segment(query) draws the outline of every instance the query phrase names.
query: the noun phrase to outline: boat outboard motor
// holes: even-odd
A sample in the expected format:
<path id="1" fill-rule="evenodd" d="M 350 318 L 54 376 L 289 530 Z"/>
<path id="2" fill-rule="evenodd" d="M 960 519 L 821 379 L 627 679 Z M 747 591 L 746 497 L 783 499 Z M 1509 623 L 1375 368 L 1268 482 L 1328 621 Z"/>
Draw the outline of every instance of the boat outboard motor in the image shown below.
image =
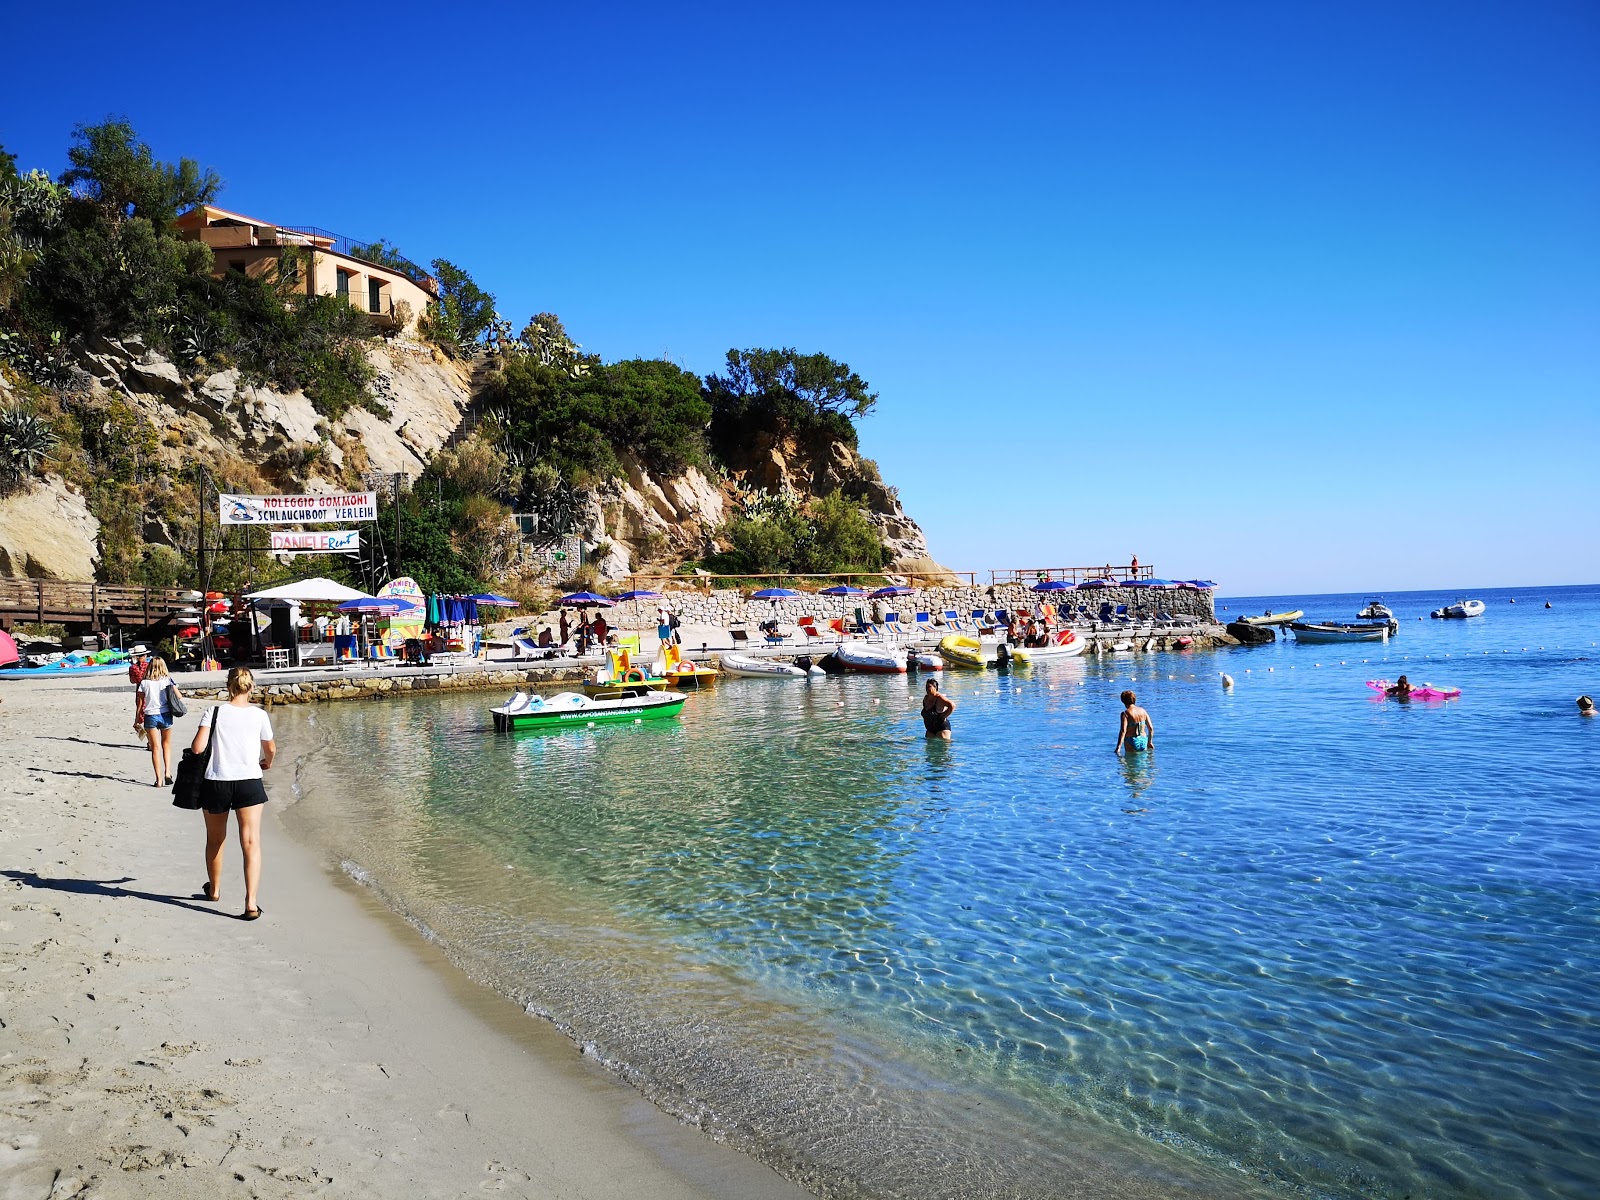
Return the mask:
<path id="1" fill-rule="evenodd" d="M 804 671 L 809 671 L 813 665 L 813 661 L 809 655 L 800 655 L 794 661 L 794 665 Z"/>

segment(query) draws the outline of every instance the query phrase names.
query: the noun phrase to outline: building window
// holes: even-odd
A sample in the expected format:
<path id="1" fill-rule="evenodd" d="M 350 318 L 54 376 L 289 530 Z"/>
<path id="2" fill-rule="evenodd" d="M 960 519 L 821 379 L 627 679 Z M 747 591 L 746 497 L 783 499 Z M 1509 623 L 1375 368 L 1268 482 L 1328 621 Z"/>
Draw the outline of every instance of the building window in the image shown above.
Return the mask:
<path id="1" fill-rule="evenodd" d="M 368 278 L 368 290 L 369 312 L 374 313 L 380 313 L 384 311 L 382 301 L 382 282 L 375 278 Z"/>
<path id="2" fill-rule="evenodd" d="M 336 271 L 336 295 L 348 300 L 350 292 L 350 283 L 353 273 L 341 268 Z"/>

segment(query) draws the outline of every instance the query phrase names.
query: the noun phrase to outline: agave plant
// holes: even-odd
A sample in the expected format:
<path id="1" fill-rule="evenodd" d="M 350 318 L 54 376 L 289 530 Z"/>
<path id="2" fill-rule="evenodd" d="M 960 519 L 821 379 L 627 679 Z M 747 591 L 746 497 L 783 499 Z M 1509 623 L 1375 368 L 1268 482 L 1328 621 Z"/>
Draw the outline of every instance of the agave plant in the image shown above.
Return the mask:
<path id="1" fill-rule="evenodd" d="M 33 473 L 56 445 L 57 439 L 49 424 L 36 414 L 18 405 L 0 410 L 0 452 L 5 467 L 13 477 L 21 477 Z"/>

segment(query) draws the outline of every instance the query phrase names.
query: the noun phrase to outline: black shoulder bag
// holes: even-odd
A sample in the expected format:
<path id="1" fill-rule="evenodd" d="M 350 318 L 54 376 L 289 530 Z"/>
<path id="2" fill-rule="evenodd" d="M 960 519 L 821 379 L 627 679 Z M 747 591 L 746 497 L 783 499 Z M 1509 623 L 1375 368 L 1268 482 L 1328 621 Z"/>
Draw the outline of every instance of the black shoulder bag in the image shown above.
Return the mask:
<path id="1" fill-rule="evenodd" d="M 197 755 L 190 747 L 185 747 L 176 772 L 173 788 L 174 806 L 184 809 L 194 810 L 202 807 L 202 795 L 206 773 L 217 734 L 217 707 L 212 710 L 206 749 Z"/>

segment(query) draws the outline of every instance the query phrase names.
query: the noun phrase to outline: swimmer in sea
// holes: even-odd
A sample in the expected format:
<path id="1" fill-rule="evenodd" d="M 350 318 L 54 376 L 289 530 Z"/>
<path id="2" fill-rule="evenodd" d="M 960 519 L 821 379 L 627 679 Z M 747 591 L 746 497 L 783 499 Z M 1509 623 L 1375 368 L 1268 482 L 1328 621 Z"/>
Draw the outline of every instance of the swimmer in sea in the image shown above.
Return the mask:
<path id="1" fill-rule="evenodd" d="M 1597 715 L 1597 711 L 1595 703 L 1593 699 L 1587 695 L 1583 695 L 1577 698 L 1577 705 L 1580 715 L 1587 717 L 1593 717 Z"/>
<path id="2" fill-rule="evenodd" d="M 1125 744 L 1131 751 L 1141 751 L 1153 748 L 1153 723 L 1148 712 L 1138 705 L 1136 694 L 1130 690 L 1121 692 L 1121 700 L 1125 706 L 1125 711 L 1121 715 L 1118 738 L 1115 750 L 1120 756 Z"/>
<path id="3" fill-rule="evenodd" d="M 1406 675 L 1401 675 L 1394 685 L 1386 689 L 1386 695 L 1398 698 L 1408 698 L 1413 690 Z"/>
<path id="4" fill-rule="evenodd" d="M 950 740 L 952 736 L 949 718 L 956 706 L 954 701 L 939 691 L 937 679 L 929 679 L 926 683 L 921 715 L 925 725 L 926 737 L 932 739 Z"/>

